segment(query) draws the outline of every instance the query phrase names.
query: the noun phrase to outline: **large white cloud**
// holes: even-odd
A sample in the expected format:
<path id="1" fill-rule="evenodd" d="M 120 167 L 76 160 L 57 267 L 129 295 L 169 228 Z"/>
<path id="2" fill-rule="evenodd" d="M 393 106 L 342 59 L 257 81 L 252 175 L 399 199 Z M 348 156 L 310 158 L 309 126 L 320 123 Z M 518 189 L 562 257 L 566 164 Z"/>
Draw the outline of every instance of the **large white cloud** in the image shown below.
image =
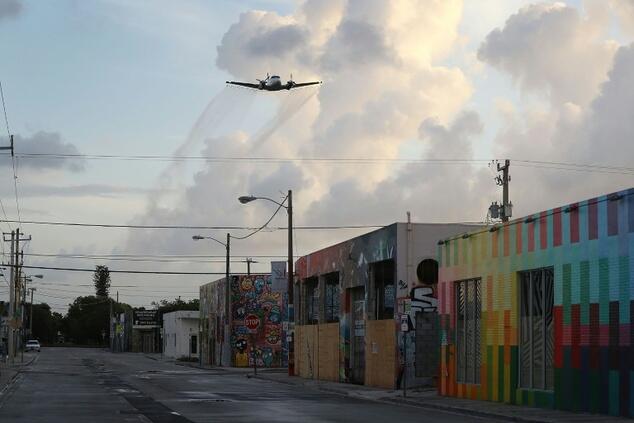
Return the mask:
<path id="1" fill-rule="evenodd" d="M 485 62 L 507 73 L 525 89 L 542 91 L 554 102 L 559 104 L 567 102 L 583 105 L 592 100 L 598 92 L 599 86 L 606 78 L 617 45 L 613 42 L 604 40 L 603 35 L 605 21 L 582 16 L 578 10 L 560 3 L 547 4 L 540 3 L 524 7 L 508 18 L 504 27 L 491 32 L 479 49 L 478 57 Z"/>

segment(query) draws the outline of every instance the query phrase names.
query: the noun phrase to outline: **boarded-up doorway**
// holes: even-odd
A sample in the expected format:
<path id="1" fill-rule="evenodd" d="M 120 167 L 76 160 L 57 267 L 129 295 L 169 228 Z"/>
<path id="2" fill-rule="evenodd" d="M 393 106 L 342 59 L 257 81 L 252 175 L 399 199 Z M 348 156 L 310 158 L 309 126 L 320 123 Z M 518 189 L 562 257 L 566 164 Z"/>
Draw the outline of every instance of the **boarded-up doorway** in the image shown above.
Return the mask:
<path id="1" fill-rule="evenodd" d="M 363 287 L 351 288 L 351 319 L 352 323 L 351 332 L 351 358 L 350 362 L 351 366 L 350 381 L 357 384 L 363 384 L 365 372 L 365 293 Z"/>

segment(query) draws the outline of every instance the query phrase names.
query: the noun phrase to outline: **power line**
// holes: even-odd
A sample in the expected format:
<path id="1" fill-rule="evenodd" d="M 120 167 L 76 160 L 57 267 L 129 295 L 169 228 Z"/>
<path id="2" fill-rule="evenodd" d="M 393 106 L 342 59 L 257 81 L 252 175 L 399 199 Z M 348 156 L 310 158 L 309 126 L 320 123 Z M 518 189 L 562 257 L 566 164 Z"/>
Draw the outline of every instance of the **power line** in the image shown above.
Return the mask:
<path id="1" fill-rule="evenodd" d="M 98 160 L 147 161 L 167 161 L 171 162 L 196 161 L 223 163 L 239 162 L 279 164 L 284 163 L 309 162 L 335 164 L 419 164 L 444 165 L 464 165 L 479 164 L 483 165 L 489 163 L 492 159 L 414 159 L 392 158 L 362 157 L 258 157 L 232 156 L 180 156 L 158 155 L 126 155 L 92 154 L 30 153 L 18 153 L 17 157 L 32 159 L 75 159 Z M 579 163 L 535 160 L 511 159 L 516 163 L 531 167 L 573 171 L 578 170 L 602 173 L 634 174 L 634 168 L 622 166 L 602 165 L 587 163 Z"/>
<path id="2" fill-rule="evenodd" d="M 47 255 L 46 257 L 51 257 L 69 259 L 96 260 L 94 261 L 112 261 L 135 262 L 167 263 L 198 263 L 202 264 L 217 263 L 225 263 L 225 260 L 184 259 L 175 259 L 167 258 L 163 259 L 149 258 L 126 258 L 110 257 L 88 256 L 74 256 L 70 255 L 61 257 L 56 255 Z M 42 257 L 40 254 L 25 254 L 23 255 Z M 230 260 L 234 263 L 243 263 L 243 260 Z"/>
<path id="3" fill-rule="evenodd" d="M 0 95 L 4 114 L 4 118 L 8 137 L 9 140 L 11 140 L 11 137 L 9 124 L 7 114 L 2 83 L 0 80 Z M 7 216 L 4 205 L 1 199 L 0 200 L 0 207 L 5 218 L 7 218 Z M 2 243 L 2 251 L 4 255 L 4 243 Z M 8 226 L 10 230 L 12 229 L 10 225 L 8 225 Z"/>
<path id="4" fill-rule="evenodd" d="M 50 257 L 67 258 L 79 257 L 102 258 L 175 258 L 182 259 L 189 258 L 193 259 L 202 258 L 225 258 L 225 255 L 203 255 L 197 254 L 193 255 L 173 254 L 67 254 L 45 253 L 25 253 L 24 256 Z M 230 256 L 237 258 L 286 258 L 286 255 L 241 255 L 233 254 Z"/>
<path id="5" fill-rule="evenodd" d="M 19 221 L 7 219 L 3 222 L 38 225 L 61 226 L 95 227 L 104 228 L 141 229 L 181 229 L 204 230 L 257 230 L 262 228 L 246 226 L 203 226 L 181 225 L 136 225 L 114 224 L 85 223 L 71 222 L 25 220 Z M 378 229 L 387 225 L 332 225 L 330 226 L 303 226 L 293 227 L 297 230 L 329 230 Z M 286 231 L 288 227 L 269 227 L 268 230 L 275 231 Z"/>
<path id="6" fill-rule="evenodd" d="M 17 178 L 16 163 L 16 159 L 12 149 L 11 159 L 12 163 L 13 174 L 14 190 L 16 206 L 16 210 L 18 217 L 18 221 L 21 221 L 21 216 L 18 198 Z M 8 116 L 6 108 L 6 104 L 3 89 L 0 81 L 0 95 L 2 103 L 7 134 L 13 146 L 13 137 L 12 137 L 9 125 Z M 4 206 L 2 206 L 3 211 L 4 213 Z M 20 227 L 18 225 L 18 230 Z M 5 215 L 6 218 L 6 212 Z"/>
<path id="7" fill-rule="evenodd" d="M 140 274 L 169 275 L 225 275 L 225 272 L 183 272 L 161 271 L 152 271 L 130 270 L 115 270 L 109 269 L 109 273 L 117 273 Z M 84 268 L 51 267 L 43 266 L 19 265 L 20 268 L 38 269 L 45 270 L 67 271 L 80 272 L 94 272 L 96 269 Z M 236 273 L 232 272 L 232 275 L 245 275 L 245 273 Z M 12 266 L 17 268 L 17 264 Z M 13 265 L 3 265 L 6 266 L 11 266 Z"/>

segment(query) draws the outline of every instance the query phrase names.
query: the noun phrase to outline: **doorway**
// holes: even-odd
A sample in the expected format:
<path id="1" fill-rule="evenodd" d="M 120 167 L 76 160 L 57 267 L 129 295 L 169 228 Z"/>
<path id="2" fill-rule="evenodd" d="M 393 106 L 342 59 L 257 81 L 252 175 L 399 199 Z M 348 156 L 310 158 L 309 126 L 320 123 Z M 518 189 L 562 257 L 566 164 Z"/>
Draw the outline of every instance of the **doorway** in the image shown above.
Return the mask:
<path id="1" fill-rule="evenodd" d="M 350 382 L 357 384 L 363 384 L 365 373 L 365 291 L 363 287 L 352 288 L 350 297 L 351 301 L 351 338 L 350 367 L 351 365 Z"/>

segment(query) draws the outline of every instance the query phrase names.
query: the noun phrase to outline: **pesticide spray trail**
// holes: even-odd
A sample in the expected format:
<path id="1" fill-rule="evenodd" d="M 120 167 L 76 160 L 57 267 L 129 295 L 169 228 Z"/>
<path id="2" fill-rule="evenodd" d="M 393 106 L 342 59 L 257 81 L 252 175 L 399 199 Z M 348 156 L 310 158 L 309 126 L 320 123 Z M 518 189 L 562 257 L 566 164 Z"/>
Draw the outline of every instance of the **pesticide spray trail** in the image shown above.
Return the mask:
<path id="1" fill-rule="evenodd" d="M 243 115 L 247 112 L 254 99 L 252 93 L 238 94 L 226 87 L 210 101 L 193 126 L 184 142 L 172 153 L 172 157 L 178 157 L 191 155 L 202 146 L 206 138 L 218 135 L 222 129 L 222 123 L 237 112 Z M 168 206 L 170 194 L 176 191 L 178 187 L 184 184 L 183 180 L 187 163 L 183 161 L 173 161 L 159 174 L 155 195 L 151 196 L 148 207 L 152 209 L 161 206 Z"/>
<path id="2" fill-rule="evenodd" d="M 305 90 L 289 91 L 282 100 L 274 117 L 252 136 L 251 144 L 253 153 L 257 152 L 266 142 L 270 136 L 282 127 L 293 117 L 316 95 L 318 91 L 313 89 L 307 89 Z"/>

